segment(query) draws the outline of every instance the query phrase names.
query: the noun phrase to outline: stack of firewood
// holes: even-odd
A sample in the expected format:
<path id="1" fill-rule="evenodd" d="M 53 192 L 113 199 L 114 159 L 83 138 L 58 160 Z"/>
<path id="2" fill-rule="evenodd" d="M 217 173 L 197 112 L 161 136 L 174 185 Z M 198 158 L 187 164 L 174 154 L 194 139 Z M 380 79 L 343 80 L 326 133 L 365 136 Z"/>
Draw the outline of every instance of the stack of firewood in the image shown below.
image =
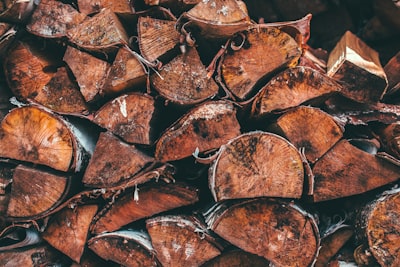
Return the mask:
<path id="1" fill-rule="evenodd" d="M 400 175 L 400 79 L 399 64 L 400 3 L 391 0 L 307 1 L 172 0 L 110 1 L 0 0 L 0 54 L 2 65 L 0 82 L 0 266 L 345 266 L 400 266 L 400 190 L 398 186 Z"/>

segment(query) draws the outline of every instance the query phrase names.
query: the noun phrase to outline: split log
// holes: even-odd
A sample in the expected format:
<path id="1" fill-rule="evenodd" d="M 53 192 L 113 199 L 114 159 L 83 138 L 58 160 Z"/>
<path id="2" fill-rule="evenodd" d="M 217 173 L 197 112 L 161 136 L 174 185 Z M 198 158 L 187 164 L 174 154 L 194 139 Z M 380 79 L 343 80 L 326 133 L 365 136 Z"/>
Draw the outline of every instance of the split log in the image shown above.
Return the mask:
<path id="1" fill-rule="evenodd" d="M 70 192 L 71 181 L 71 177 L 64 175 L 43 171 L 20 165 L 15 168 L 13 175 L 10 197 L 7 212 L 7 217 L 14 221 L 38 219 L 46 216 L 46 214 L 66 200 Z"/>
<path id="2" fill-rule="evenodd" d="M 109 260 L 120 264 L 124 266 L 134 267 L 147 266 L 155 266 L 153 267 L 161 266 L 157 259 L 148 234 L 144 232 L 132 230 L 123 230 L 114 232 L 101 234 L 91 238 L 88 242 L 88 247 L 105 260 Z"/>
<path id="3" fill-rule="evenodd" d="M 169 56 L 178 46 L 180 40 L 180 36 L 179 32 L 175 28 L 175 21 L 171 20 L 165 20 L 157 19 L 150 17 L 139 17 L 137 26 L 139 47 L 141 54 L 147 61 L 152 62 L 156 62 L 157 59 L 163 60 L 164 58 Z"/>
<path id="4" fill-rule="evenodd" d="M 400 189 L 392 189 L 384 192 L 377 198 L 366 204 L 359 214 L 357 223 L 356 224 L 356 231 L 359 242 L 366 243 L 369 250 L 380 265 L 381 266 L 398 266 L 400 263 L 400 245 L 398 241 L 400 237 L 400 228 L 397 222 L 400 220 Z"/>
<path id="5" fill-rule="evenodd" d="M 400 124 L 398 121 L 397 123 L 393 123 L 386 126 L 384 126 L 382 130 L 378 130 L 378 134 L 384 147 L 385 151 L 397 158 L 400 159 Z"/>
<path id="6" fill-rule="evenodd" d="M 9 21 L 7 22 L 16 23 L 21 23 L 26 22 L 29 18 L 34 10 L 35 6 L 35 1 L 33 0 L 22 1 L 18 0 L 4 0 L 0 5 L 0 20 Z"/>
<path id="7" fill-rule="evenodd" d="M 3 59 L 4 56 L 8 50 L 12 45 L 17 37 L 18 27 L 17 27 L 12 24 L 1 22 L 0 23 L 0 59 Z"/>
<path id="8" fill-rule="evenodd" d="M 77 2 L 79 11 L 84 14 L 89 15 L 101 12 L 101 10 L 105 8 L 108 9 L 117 14 L 131 14 L 133 10 L 129 0 L 125 0 L 121 1 L 117 0 L 78 0 Z"/>
<path id="9" fill-rule="evenodd" d="M 95 149 L 84 174 L 82 181 L 85 186 L 99 188 L 110 187 L 122 184 L 127 180 L 133 177 L 148 165 L 152 163 L 154 159 L 138 149 L 133 145 L 129 145 L 120 140 L 110 132 L 101 133 L 97 142 Z"/>
<path id="10" fill-rule="evenodd" d="M 143 64 L 140 60 L 140 56 L 138 56 L 136 52 L 134 52 L 126 47 L 121 47 L 118 51 L 114 61 L 110 68 L 108 74 L 101 91 L 101 95 L 113 95 L 142 86 L 143 86 L 146 79 L 146 73 Z"/>
<path id="11" fill-rule="evenodd" d="M 12 99 L 13 95 L 10 89 L 8 88 L 6 83 L 4 82 L 6 81 L 0 81 L 0 121 L 2 121 L 7 114 L 11 109 L 15 107 L 15 106 L 11 104 L 10 100 Z"/>
<path id="12" fill-rule="evenodd" d="M 176 208 L 193 204 L 199 200 L 198 192 L 195 188 L 179 183 L 172 183 L 168 184 L 161 182 L 157 182 L 135 187 L 133 190 L 128 190 L 127 192 L 120 196 L 112 203 L 99 212 L 91 231 L 96 234 L 104 232 L 111 232 L 117 230 L 130 223 L 144 218 L 148 218 L 154 215 L 162 212 L 171 210 Z"/>
<path id="13" fill-rule="evenodd" d="M 384 66 L 384 70 L 388 80 L 388 89 L 386 93 L 387 95 L 391 95 L 397 93 L 400 89 L 400 75 L 398 71 L 400 67 L 400 52 L 397 53 L 397 54 L 390 59 L 388 63 Z"/>
<path id="14" fill-rule="evenodd" d="M 85 248 L 88 236 L 89 228 L 91 222 L 98 209 L 97 205 L 81 205 L 72 209 L 68 207 L 63 209 L 52 217 L 46 229 L 42 235 L 43 239 L 47 241 L 52 246 L 66 255 L 76 262 L 79 263 Z"/>
<path id="15" fill-rule="evenodd" d="M 229 141 L 227 144 L 222 146 L 216 159 L 211 166 L 209 170 L 209 187 L 213 196 L 216 201 L 238 198 L 249 198 L 265 196 L 273 197 L 294 198 L 300 198 L 303 192 L 304 174 L 303 162 L 299 151 L 290 143 L 285 139 L 277 135 L 270 133 L 257 131 L 243 134 Z"/>
<path id="16" fill-rule="evenodd" d="M 219 88 L 214 79 L 208 77 L 206 69 L 202 63 L 197 51 L 196 48 L 188 48 L 188 51 L 176 57 L 171 61 L 162 67 L 160 71 L 151 76 L 151 82 L 155 90 L 168 101 L 181 105 L 194 105 L 216 96 Z"/>
<path id="17" fill-rule="evenodd" d="M 85 20 L 76 27 L 68 30 L 67 33 L 68 40 L 72 43 L 81 48 L 89 51 L 102 52 L 116 52 L 119 46 L 126 45 L 128 44 L 128 36 L 125 29 L 116 14 L 109 9 L 102 9 L 101 12 Z"/>
<path id="18" fill-rule="evenodd" d="M 279 130 L 293 145 L 299 149 L 304 148 L 304 153 L 308 161 L 314 163 L 341 139 L 343 135 L 344 129 L 335 121 L 333 117 L 317 108 L 302 106 L 288 111 L 278 118 L 276 124 Z"/>
<path id="19" fill-rule="evenodd" d="M 19 224 L 15 224 L 8 227 L 2 231 L 0 238 L 0 252 L 5 251 L 13 250 L 25 247 L 39 245 L 42 241 L 40 234 L 36 229 L 23 227 L 18 225 Z"/>
<path id="20" fill-rule="evenodd" d="M 212 259 L 201 266 L 202 267 L 228 267 L 232 266 L 251 267 L 261 267 L 270 266 L 270 262 L 264 258 L 244 251 L 239 249 L 231 249 L 233 250 L 223 251 L 222 254 Z"/>
<path id="21" fill-rule="evenodd" d="M 56 170 L 78 172 L 84 167 L 89 156 L 93 152 L 92 137 L 88 137 L 78 128 L 69 123 L 64 119 L 39 107 L 29 106 L 12 109 L 3 120 L 1 124 L 0 133 L 0 157 L 9 158 L 48 166 Z"/>
<path id="22" fill-rule="evenodd" d="M 372 103 L 377 102 L 382 98 L 385 93 L 387 85 L 387 78 L 380 62 L 378 53 L 349 31 L 347 31 L 342 37 L 330 54 L 327 65 L 327 75 L 337 80 L 339 80 L 343 87 L 341 93 L 345 96 L 360 103 Z"/>
<path id="23" fill-rule="evenodd" d="M 154 98 L 146 94 L 136 93 L 128 93 L 120 96 L 108 102 L 99 109 L 94 115 L 93 122 L 102 127 L 110 131 L 124 140 L 129 143 L 149 145 L 153 143 L 156 135 L 152 126 L 152 123 L 156 116 L 156 110 Z"/>
<path id="24" fill-rule="evenodd" d="M 86 102 L 93 102 L 99 97 L 100 91 L 103 87 L 110 65 L 108 62 L 95 57 L 88 53 L 79 50 L 71 46 L 68 46 L 65 52 L 63 59 L 67 64 L 69 68 L 72 72 L 79 86 L 79 89 Z"/>
<path id="25" fill-rule="evenodd" d="M 374 155 L 364 151 L 354 146 L 348 140 L 340 140 L 335 146 L 316 162 L 312 169 L 314 176 L 314 189 L 313 200 L 316 202 L 345 197 L 360 194 L 393 182 L 399 180 L 399 167 L 389 162 Z"/>
<path id="26" fill-rule="evenodd" d="M 311 68 L 299 66 L 301 67 L 290 68 L 278 74 L 269 81 L 256 95 L 252 105 L 252 115 L 256 117 L 261 117 L 276 111 L 280 111 L 310 102 L 315 103 L 321 102 L 333 94 L 339 92 L 341 89 L 340 85 L 328 77 Z"/>
<path id="27" fill-rule="evenodd" d="M 68 30 L 75 27 L 81 23 L 86 19 L 86 15 L 79 12 L 70 5 L 69 4 L 65 4 L 59 1 L 43 0 L 39 4 L 35 9 L 26 27 L 27 31 L 31 33 L 42 37 L 49 38 L 58 38 L 65 37 Z"/>
<path id="28" fill-rule="evenodd" d="M 240 134 L 240 126 L 236 116 L 236 110 L 231 102 L 224 101 L 208 101 L 192 109 L 177 121 L 168 129 L 162 135 L 157 142 L 155 152 L 155 156 L 156 160 L 163 162 L 179 160 L 191 156 L 195 151 L 200 152 L 206 152 L 213 149 L 217 149 L 224 143 Z"/>
<path id="29" fill-rule="evenodd" d="M 246 32 L 239 33 L 238 40 L 233 39 L 231 43 L 230 53 L 225 53 L 220 62 L 220 66 L 218 72 L 218 78 L 235 97 L 242 101 L 248 99 L 253 91 L 255 86 L 268 76 L 287 67 L 295 67 L 301 54 L 301 49 L 293 38 L 286 33 L 275 28 L 271 27 L 254 26 Z"/>
<path id="30" fill-rule="evenodd" d="M 100 257 L 91 250 L 87 248 L 82 256 L 79 264 L 73 261 L 70 267 L 96 267 L 100 266 L 115 267 L 119 267 L 120 265 L 116 263 L 104 260 L 104 259 Z"/>
<path id="31" fill-rule="evenodd" d="M 264 198 L 253 198 L 255 199 L 236 201 L 227 201 L 218 203 L 206 213 L 206 221 L 210 229 L 227 241 L 243 250 L 263 257 L 276 266 L 308 266 L 312 265 L 316 258 L 318 253 L 320 241 L 317 225 L 313 217 L 304 210 L 294 203 Z"/>
<path id="32" fill-rule="evenodd" d="M 206 225 L 194 216 L 188 216 L 166 215 L 164 216 L 154 217 L 146 220 L 146 227 L 151 238 L 151 241 L 156 252 L 157 257 L 162 265 L 166 267 L 171 266 L 198 266 L 215 257 L 221 253 L 223 246 L 217 242 L 219 241 L 207 230 Z"/>
<path id="33" fill-rule="evenodd" d="M 14 169 L 15 169 L 15 166 L 10 164 L 4 163 L 0 163 L 0 229 L 2 229 L 6 227 L 6 217 L 8 205 L 10 197 L 10 191 Z"/>

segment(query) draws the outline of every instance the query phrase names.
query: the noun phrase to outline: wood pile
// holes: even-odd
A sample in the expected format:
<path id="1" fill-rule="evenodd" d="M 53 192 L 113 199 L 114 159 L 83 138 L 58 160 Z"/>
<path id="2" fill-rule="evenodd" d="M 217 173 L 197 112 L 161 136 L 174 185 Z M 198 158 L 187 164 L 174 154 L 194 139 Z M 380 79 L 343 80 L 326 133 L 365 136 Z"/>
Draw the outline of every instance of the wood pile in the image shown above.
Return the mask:
<path id="1" fill-rule="evenodd" d="M 0 4 L 0 56 L 2 64 L 0 81 L 0 266 L 9 266 L 336 266 L 400 266 L 400 94 L 400 1 L 380 0 L 257 1 L 253 0 L 124 0 L 114 1 L 66 0 L 2 0 Z"/>

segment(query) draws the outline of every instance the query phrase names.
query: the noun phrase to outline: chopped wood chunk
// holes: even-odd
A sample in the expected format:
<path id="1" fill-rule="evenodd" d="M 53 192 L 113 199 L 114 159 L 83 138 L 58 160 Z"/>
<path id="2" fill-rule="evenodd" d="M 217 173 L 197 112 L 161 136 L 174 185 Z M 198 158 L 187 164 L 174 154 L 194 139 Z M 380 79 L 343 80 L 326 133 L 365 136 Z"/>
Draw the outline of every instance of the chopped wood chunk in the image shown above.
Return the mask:
<path id="1" fill-rule="evenodd" d="M 34 4 L 34 0 L 4 0 L 0 2 L 0 20 L 8 21 L 14 23 L 21 23 L 26 22 L 29 18 L 34 10 L 35 5 Z"/>
<path id="2" fill-rule="evenodd" d="M 392 123 L 384 127 L 379 133 L 381 139 L 384 147 L 387 152 L 392 155 L 399 159 L 400 159 L 400 122 L 395 122 L 397 123 Z"/>
<path id="3" fill-rule="evenodd" d="M 132 8 L 131 4 L 129 0 L 78 0 L 77 2 L 80 13 L 81 12 L 85 14 L 91 14 L 101 12 L 102 9 L 105 8 L 109 9 L 115 13 L 120 14 L 131 14 L 132 12 Z"/>
<path id="4" fill-rule="evenodd" d="M 400 90 L 400 75 L 398 70 L 400 69 L 400 52 L 397 53 L 397 54 L 390 59 L 388 63 L 384 66 L 384 70 L 388 80 L 388 87 L 387 94 L 390 95 L 396 93 Z"/>
<path id="5" fill-rule="evenodd" d="M 204 152 L 218 148 L 232 138 L 237 137 L 240 133 L 240 126 L 236 117 L 236 111 L 232 103 L 225 101 L 208 101 L 194 108 L 172 125 L 171 128 L 167 129 L 159 139 L 156 145 L 155 158 L 162 162 L 173 161 L 185 158 L 191 156 L 195 151 Z"/>
<path id="6" fill-rule="evenodd" d="M 202 267 L 229 267 L 233 266 L 250 267 L 261 267 L 270 266 L 270 262 L 264 258 L 244 251 L 239 249 L 233 249 L 228 251 L 223 251 L 222 254 L 212 259 L 201 266 Z"/>
<path id="7" fill-rule="evenodd" d="M 285 139 L 277 135 L 270 133 L 257 131 L 243 134 L 233 139 L 226 144 L 222 146 L 218 156 L 210 168 L 209 173 L 209 186 L 215 200 L 218 201 L 227 199 L 259 197 L 263 196 L 293 198 L 300 198 L 302 194 L 304 179 L 304 171 L 302 159 L 298 150 L 290 143 Z"/>

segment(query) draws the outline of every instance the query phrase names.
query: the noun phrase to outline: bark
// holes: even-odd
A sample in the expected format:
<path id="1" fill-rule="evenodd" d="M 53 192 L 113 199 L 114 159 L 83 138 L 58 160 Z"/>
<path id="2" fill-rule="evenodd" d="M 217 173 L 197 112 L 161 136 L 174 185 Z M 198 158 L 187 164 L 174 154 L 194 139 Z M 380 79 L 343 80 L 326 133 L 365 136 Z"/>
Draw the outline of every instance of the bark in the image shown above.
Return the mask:
<path id="1" fill-rule="evenodd" d="M 10 0 L 5 0 L 0 7 L 0 20 L 9 21 L 7 22 L 16 23 L 23 23 L 27 21 L 25 20 L 28 20 L 32 13 L 35 7 L 35 4 L 33 0 L 26 1 Z"/>

